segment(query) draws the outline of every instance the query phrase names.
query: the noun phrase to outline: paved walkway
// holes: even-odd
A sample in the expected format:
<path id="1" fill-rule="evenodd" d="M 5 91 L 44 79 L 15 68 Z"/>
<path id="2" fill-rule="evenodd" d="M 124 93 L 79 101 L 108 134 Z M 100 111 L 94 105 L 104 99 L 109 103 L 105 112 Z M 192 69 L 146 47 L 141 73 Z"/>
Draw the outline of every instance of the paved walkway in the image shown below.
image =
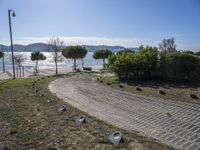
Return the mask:
<path id="1" fill-rule="evenodd" d="M 163 143 L 170 145 L 176 148 L 182 149 L 199 150 L 200 148 L 200 105 L 196 105 L 177 102 L 169 100 L 164 100 L 157 98 L 142 96 L 137 95 L 122 91 L 117 90 L 98 84 L 94 82 L 95 79 L 90 76 L 83 76 L 79 77 L 75 77 L 59 79 L 54 81 L 49 85 L 49 89 L 59 97 L 70 104 L 100 119 L 124 129 L 135 131 L 140 131 L 143 135 L 147 136 L 152 137 L 159 140 Z"/>

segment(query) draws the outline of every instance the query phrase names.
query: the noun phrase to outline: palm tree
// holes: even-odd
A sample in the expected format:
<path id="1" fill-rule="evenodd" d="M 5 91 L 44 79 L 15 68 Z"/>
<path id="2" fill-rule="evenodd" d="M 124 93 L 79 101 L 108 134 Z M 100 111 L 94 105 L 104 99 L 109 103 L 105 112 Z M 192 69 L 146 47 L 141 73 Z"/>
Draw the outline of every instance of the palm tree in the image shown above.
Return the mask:
<path id="1" fill-rule="evenodd" d="M 39 72 L 38 69 L 38 61 L 41 60 L 45 60 L 46 58 L 46 56 L 42 53 L 39 51 L 35 51 L 37 52 L 32 52 L 31 55 L 31 59 L 32 61 L 36 61 L 35 74 L 35 75 Z"/>

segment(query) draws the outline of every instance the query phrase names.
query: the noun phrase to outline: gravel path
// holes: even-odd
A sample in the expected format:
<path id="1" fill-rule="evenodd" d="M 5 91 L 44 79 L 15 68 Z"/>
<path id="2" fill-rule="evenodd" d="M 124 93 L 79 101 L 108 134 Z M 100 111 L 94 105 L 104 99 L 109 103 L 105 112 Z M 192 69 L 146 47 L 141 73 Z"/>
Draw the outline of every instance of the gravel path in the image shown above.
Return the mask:
<path id="1" fill-rule="evenodd" d="M 53 81 L 49 86 L 50 91 L 54 93 L 59 97 L 73 106 L 94 116 L 98 118 L 114 125 L 118 127 L 126 129 L 132 131 L 140 131 L 143 135 L 154 138 L 159 140 L 163 143 L 167 144 L 179 149 L 183 149 L 200 150 L 200 105 L 189 104 L 168 100 L 164 100 L 157 98 L 142 96 L 137 95 L 122 91 L 117 90 L 95 83 L 95 78 L 91 76 L 81 76 L 79 77 L 64 78 Z"/>

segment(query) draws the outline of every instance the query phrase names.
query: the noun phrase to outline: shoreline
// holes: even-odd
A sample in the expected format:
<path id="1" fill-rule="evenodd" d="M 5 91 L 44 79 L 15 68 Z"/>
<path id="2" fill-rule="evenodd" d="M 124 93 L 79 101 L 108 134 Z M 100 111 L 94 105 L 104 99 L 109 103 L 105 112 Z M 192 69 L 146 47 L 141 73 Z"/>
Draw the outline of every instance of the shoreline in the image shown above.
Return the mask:
<path id="1" fill-rule="evenodd" d="M 53 67 L 51 68 L 45 68 L 39 69 L 39 74 L 38 72 L 37 76 L 48 76 L 55 75 L 55 66 L 53 69 Z M 6 70 L 6 71 L 4 74 L 2 70 L 0 72 L 0 80 L 11 79 L 12 79 L 12 69 L 8 69 L 10 70 Z M 34 74 L 33 68 L 31 69 L 24 69 L 24 77 L 23 74 L 23 70 L 21 73 L 21 78 L 27 78 L 36 76 Z M 58 67 L 58 74 L 66 74 L 70 72 L 74 72 L 73 71 L 72 67 Z M 102 68 L 102 67 L 103 66 L 92 66 L 92 71 L 100 71 L 98 70 Z M 20 74 L 18 71 L 18 77 L 17 75 L 17 71 L 15 70 L 16 77 L 20 78 Z M 82 71 L 82 67 L 78 67 L 81 69 Z"/>

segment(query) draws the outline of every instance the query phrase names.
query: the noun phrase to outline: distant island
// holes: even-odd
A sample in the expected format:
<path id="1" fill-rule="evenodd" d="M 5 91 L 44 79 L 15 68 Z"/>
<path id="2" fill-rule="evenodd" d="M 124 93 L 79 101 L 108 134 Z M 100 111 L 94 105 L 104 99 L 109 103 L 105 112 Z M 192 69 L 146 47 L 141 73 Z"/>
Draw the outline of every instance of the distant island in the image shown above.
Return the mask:
<path id="1" fill-rule="evenodd" d="M 42 43 L 34 43 L 32 44 L 26 45 L 14 44 L 14 51 L 19 52 L 33 52 L 38 51 L 47 52 L 48 50 L 48 44 Z M 100 49 L 108 49 L 114 52 L 117 52 L 123 49 L 125 49 L 125 47 L 119 46 L 114 46 L 100 45 L 94 46 L 96 45 L 81 45 L 84 47 L 89 51 L 87 52 L 93 52 Z M 10 48 L 10 46 L 2 45 L 0 45 L 0 51 L 3 48 L 4 51 L 7 52 L 11 51 Z M 136 48 L 128 48 L 134 51 L 138 50 L 138 48 L 134 47 Z"/>

